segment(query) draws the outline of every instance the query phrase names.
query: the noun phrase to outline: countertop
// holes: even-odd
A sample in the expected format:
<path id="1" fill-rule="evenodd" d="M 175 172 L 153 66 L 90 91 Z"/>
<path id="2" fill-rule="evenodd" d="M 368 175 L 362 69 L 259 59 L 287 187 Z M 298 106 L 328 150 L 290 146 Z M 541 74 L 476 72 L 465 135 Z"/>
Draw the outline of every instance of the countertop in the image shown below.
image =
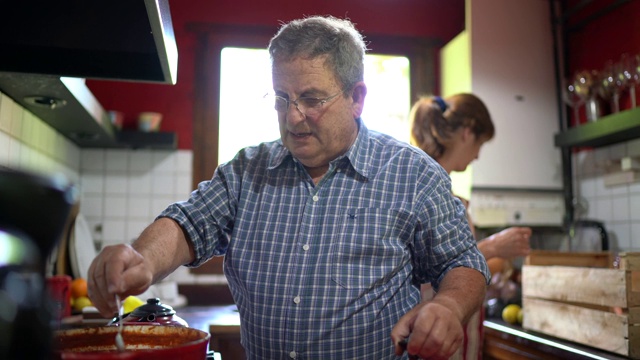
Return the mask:
<path id="1" fill-rule="evenodd" d="M 240 319 L 235 305 L 227 305 L 223 306 L 187 306 L 175 309 L 178 316 L 182 318 L 188 323 L 189 327 L 204 331 L 209 332 L 211 325 L 230 326 L 240 326 Z"/>
<path id="2" fill-rule="evenodd" d="M 608 360 L 623 360 L 628 358 L 623 356 L 568 341 L 533 331 L 523 329 L 521 326 L 508 324 L 500 319 L 490 319 L 484 321 L 485 333 L 527 347 L 535 348 L 558 359 L 585 359 Z M 240 318 L 235 305 L 225 306 L 188 306 L 176 310 L 178 315 L 187 321 L 190 327 L 209 332 L 212 325 L 223 326 L 228 326 L 239 333 Z"/>

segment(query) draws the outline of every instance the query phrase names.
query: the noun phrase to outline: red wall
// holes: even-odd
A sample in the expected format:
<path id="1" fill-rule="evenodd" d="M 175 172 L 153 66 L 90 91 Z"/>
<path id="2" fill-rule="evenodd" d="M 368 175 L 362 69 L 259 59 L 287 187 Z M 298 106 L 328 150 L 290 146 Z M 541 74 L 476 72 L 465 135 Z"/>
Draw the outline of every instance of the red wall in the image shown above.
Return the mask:
<path id="1" fill-rule="evenodd" d="M 172 0 L 170 4 L 175 35 L 179 52 L 178 69 L 178 81 L 176 86 L 89 80 L 87 84 L 105 108 L 125 112 L 125 128 L 134 128 L 137 114 L 143 111 L 156 111 L 164 114 L 161 131 L 177 131 L 179 148 L 192 149 L 192 119 L 193 79 L 204 74 L 194 74 L 194 62 L 195 42 L 194 35 L 186 31 L 186 24 L 193 23 L 235 24 L 256 24 L 274 26 L 279 23 L 306 15 L 329 14 L 340 17 L 349 17 L 364 34 L 382 34 L 437 38 L 446 43 L 464 28 L 464 0 L 318 0 L 314 1 L 286 0 L 273 1 L 255 0 Z M 607 14 L 597 18 L 578 31 L 570 33 L 567 44 L 569 73 L 583 69 L 600 69 L 608 59 L 617 60 L 622 53 L 640 53 L 640 1 L 632 1 Z M 595 13 L 613 2 L 604 0 L 598 0 L 570 18 L 569 25 L 573 25 Z M 569 7 L 576 4 L 579 0 L 569 0 Z"/>
<path id="2" fill-rule="evenodd" d="M 135 128 L 137 114 L 144 111 L 155 111 L 164 114 L 161 131 L 174 131 L 178 133 L 178 145 L 180 149 L 192 149 L 192 120 L 193 78 L 204 75 L 194 73 L 195 37 L 185 29 L 188 23 L 244 24 L 277 26 L 281 21 L 286 21 L 307 15 L 326 14 L 350 18 L 363 34 L 382 34 L 412 36 L 441 39 L 444 44 L 464 29 L 464 0 L 319 0 L 315 1 L 283 0 L 275 1 L 253 0 L 174 0 L 170 2 L 173 25 L 179 54 L 177 84 L 173 86 L 167 85 L 88 80 L 87 85 L 106 110 L 118 110 L 125 114 L 125 128 Z"/>
<path id="3" fill-rule="evenodd" d="M 570 32 L 567 40 L 569 73 L 572 74 L 576 71 L 585 70 L 599 70 L 603 68 L 607 60 L 617 61 L 623 53 L 634 54 L 640 54 L 640 1 L 632 0 L 610 12 L 599 16 L 613 1 L 602 1 L 595 1 L 590 5 L 570 18 L 569 26 L 576 25 L 592 16 L 596 16 L 593 20 L 587 22 L 585 26 L 574 32 Z M 570 8 L 579 1 L 573 0 L 570 3 Z"/>

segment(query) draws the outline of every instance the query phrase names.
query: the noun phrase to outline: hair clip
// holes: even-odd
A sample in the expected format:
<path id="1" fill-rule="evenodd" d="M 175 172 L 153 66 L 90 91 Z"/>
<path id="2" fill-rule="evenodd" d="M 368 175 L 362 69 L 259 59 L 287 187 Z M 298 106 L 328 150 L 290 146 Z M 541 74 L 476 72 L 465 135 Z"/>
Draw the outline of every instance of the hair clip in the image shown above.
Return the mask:
<path id="1" fill-rule="evenodd" d="M 438 96 L 434 96 L 433 98 L 434 100 L 438 105 L 442 113 L 443 113 L 447 110 L 448 106 L 446 102 L 440 97 Z"/>

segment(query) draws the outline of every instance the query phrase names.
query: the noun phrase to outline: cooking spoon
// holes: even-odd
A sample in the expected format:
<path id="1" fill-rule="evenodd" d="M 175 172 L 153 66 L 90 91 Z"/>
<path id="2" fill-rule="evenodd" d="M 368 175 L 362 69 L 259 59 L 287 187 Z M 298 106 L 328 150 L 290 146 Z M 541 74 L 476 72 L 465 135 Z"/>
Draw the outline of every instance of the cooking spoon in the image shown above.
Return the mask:
<path id="1" fill-rule="evenodd" d="M 125 346 L 124 341 L 122 336 L 123 318 L 123 308 L 121 305 L 120 297 L 116 294 L 115 296 L 118 309 L 119 318 L 118 323 L 118 329 L 115 341 L 117 349 L 121 352 L 125 352 Z"/>

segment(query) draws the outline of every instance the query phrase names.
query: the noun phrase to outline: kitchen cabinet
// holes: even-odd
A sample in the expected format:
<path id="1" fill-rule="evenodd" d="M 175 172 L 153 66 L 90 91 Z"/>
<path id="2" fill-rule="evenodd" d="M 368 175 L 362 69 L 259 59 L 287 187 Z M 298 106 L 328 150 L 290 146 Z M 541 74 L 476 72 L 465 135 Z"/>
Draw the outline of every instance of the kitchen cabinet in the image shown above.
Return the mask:
<path id="1" fill-rule="evenodd" d="M 474 162 L 471 182 L 472 188 L 561 190 L 562 186 L 561 154 L 558 148 L 554 147 L 553 138 L 559 127 L 558 101 L 556 95 L 553 35 L 548 1 L 536 0 L 466 0 L 466 29 L 443 48 L 441 53 L 442 95 L 445 96 L 459 92 L 471 92 L 479 96 L 486 104 L 496 127 L 495 137 L 483 146 L 478 160 Z"/>
<path id="2" fill-rule="evenodd" d="M 31 112 L 80 147 L 105 148 L 150 148 L 173 149 L 177 147 L 177 135 L 172 133 L 154 134 L 118 133 L 111 125 L 110 119 L 98 101 L 84 83 L 84 78 L 171 84 L 175 84 L 177 77 L 177 50 L 171 19 L 168 0 L 147 0 L 141 1 L 115 0 L 104 6 L 91 2 L 79 2 L 70 7 L 42 0 L 26 2 L 10 2 L 3 5 L 0 15 L 0 31 L 5 35 L 0 40 L 3 55 L 0 59 L 0 91 Z"/>

